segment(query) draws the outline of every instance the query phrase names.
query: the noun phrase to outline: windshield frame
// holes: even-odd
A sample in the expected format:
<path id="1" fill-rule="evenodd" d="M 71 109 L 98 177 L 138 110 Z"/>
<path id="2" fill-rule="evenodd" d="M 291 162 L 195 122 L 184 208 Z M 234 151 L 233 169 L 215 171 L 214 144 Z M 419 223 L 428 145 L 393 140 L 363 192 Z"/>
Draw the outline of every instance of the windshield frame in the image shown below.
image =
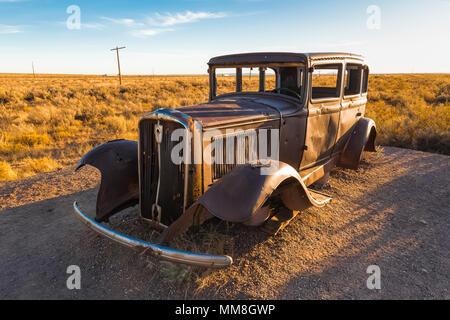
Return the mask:
<path id="1" fill-rule="evenodd" d="M 264 63 L 254 64 L 248 63 L 246 64 L 227 64 L 210 66 L 208 70 L 209 76 L 210 93 L 209 97 L 211 101 L 215 99 L 237 95 L 253 95 L 257 94 L 287 97 L 295 100 L 298 102 L 304 102 L 307 84 L 307 66 L 303 63 Z M 274 90 L 267 91 L 265 88 L 265 69 L 271 69 L 274 71 L 276 78 L 275 85 L 275 89 L 279 89 L 281 83 L 280 72 L 280 68 L 284 68 L 287 67 L 293 67 L 297 68 L 297 81 L 300 85 L 300 99 L 291 95 L 286 94 L 282 91 L 278 92 L 271 92 Z M 216 70 L 218 69 L 235 69 L 235 91 L 217 95 L 217 83 Z M 259 91 L 242 91 L 242 68 L 251 68 L 256 69 L 259 74 Z"/>

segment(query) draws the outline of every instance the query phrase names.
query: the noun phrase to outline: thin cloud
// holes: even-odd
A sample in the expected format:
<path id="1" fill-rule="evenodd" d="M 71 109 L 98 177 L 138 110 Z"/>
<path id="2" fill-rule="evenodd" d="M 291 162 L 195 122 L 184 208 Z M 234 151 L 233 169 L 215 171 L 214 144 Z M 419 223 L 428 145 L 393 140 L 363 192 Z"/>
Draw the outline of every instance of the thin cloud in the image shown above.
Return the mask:
<path id="1" fill-rule="evenodd" d="M 145 38 L 145 37 L 154 36 L 159 34 L 165 32 L 173 31 L 173 29 L 165 28 L 163 29 L 147 29 L 135 30 L 131 32 L 131 36 L 132 35 L 136 37 Z"/>
<path id="2" fill-rule="evenodd" d="M 0 25 L 0 34 L 14 34 L 23 32 L 18 26 L 4 25 Z"/>
<path id="3" fill-rule="evenodd" d="M 222 12 L 217 13 L 207 12 L 197 12 L 187 11 L 184 13 L 167 13 L 163 14 L 157 13 L 152 17 L 148 18 L 148 23 L 153 26 L 165 27 L 188 23 L 196 22 L 200 20 L 209 19 L 214 19 L 223 18 L 227 16 L 227 14 Z"/>
<path id="4" fill-rule="evenodd" d="M 140 26 L 145 26 L 143 25 L 145 24 L 136 22 L 134 19 L 124 18 L 117 19 L 113 18 L 105 17 L 101 17 L 101 19 L 117 24 L 123 25 L 131 27 Z"/>
<path id="5" fill-rule="evenodd" d="M 101 19 L 112 23 L 134 28 L 129 32 L 132 36 L 144 38 L 154 36 L 164 32 L 175 31 L 172 27 L 176 25 L 197 22 L 201 20 L 224 18 L 228 16 L 226 13 L 220 12 L 202 12 L 204 11 L 195 12 L 187 10 L 186 12 L 168 13 L 163 14 L 157 13 L 151 17 L 147 18 L 146 23 L 140 22 L 134 19 L 128 18 L 114 18 L 102 16 Z"/>

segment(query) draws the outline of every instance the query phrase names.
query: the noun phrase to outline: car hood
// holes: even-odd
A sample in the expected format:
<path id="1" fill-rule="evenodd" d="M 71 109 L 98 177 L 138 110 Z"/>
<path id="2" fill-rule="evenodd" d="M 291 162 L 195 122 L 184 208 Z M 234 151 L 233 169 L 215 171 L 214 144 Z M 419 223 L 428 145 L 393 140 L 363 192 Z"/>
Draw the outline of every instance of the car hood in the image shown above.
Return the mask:
<path id="1" fill-rule="evenodd" d="M 280 116 L 293 112 L 299 108 L 299 105 L 289 99 L 280 99 L 279 97 L 265 96 L 264 95 L 258 96 L 246 96 L 219 98 L 206 103 L 193 106 L 177 108 L 176 110 L 186 114 L 194 120 L 201 121 L 204 128 L 226 125 L 227 124 L 253 121 L 270 120 L 280 119 Z"/>

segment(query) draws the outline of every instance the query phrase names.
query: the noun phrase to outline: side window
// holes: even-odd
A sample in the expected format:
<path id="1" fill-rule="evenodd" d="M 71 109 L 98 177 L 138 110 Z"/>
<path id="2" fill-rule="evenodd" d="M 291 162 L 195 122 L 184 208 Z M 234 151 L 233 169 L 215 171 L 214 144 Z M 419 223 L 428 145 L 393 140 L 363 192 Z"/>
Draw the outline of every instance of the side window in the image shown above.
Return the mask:
<path id="1" fill-rule="evenodd" d="M 330 65 L 323 65 L 315 66 L 312 76 L 312 99 L 337 98 L 340 96 L 340 88 L 339 73 L 341 66 L 340 64 L 332 64 Z"/>
<path id="2" fill-rule="evenodd" d="M 368 83 L 369 73 L 369 69 L 366 67 L 365 69 L 364 67 L 363 76 L 362 93 L 367 93 L 368 89 Z"/>
<path id="3" fill-rule="evenodd" d="M 356 95 L 360 94 L 361 79 L 362 73 L 362 67 L 361 65 L 351 64 L 347 64 L 345 70 L 345 81 L 344 94 L 345 96 L 352 95 Z"/>
<path id="4" fill-rule="evenodd" d="M 302 70 L 301 68 L 293 67 L 281 67 L 280 69 L 279 67 L 280 84 L 280 88 L 284 88 L 295 92 L 298 94 L 302 93 L 301 92 L 302 86 Z M 282 91 L 282 93 L 288 93 L 290 92 Z"/>

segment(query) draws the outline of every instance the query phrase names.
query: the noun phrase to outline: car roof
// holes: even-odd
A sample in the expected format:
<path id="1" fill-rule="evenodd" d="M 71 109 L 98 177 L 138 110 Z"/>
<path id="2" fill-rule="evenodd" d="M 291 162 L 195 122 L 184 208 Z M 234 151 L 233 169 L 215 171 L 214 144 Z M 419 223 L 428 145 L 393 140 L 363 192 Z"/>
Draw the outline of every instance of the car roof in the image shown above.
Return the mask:
<path id="1" fill-rule="evenodd" d="M 248 53 L 234 54 L 219 56 L 210 59 L 208 65 L 212 66 L 221 65 L 246 64 L 278 63 L 305 63 L 309 60 L 340 60 L 347 59 L 364 60 L 363 56 L 357 54 L 338 52 L 325 52 L 303 53 L 279 52 L 256 52 L 254 53 Z"/>

